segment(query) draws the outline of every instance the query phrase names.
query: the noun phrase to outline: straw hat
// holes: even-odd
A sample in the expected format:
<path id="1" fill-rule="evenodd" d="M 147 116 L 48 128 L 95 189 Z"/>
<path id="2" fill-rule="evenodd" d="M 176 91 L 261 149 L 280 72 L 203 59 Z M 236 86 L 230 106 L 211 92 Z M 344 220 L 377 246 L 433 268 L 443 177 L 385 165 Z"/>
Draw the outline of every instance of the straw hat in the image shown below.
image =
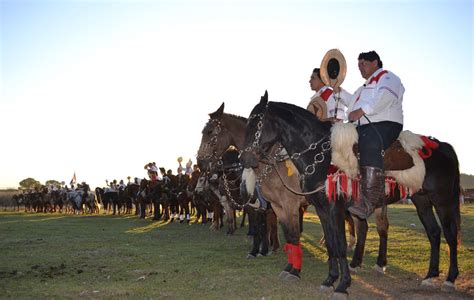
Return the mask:
<path id="1" fill-rule="evenodd" d="M 320 68 L 320 72 L 321 78 L 324 84 L 329 86 L 333 88 L 339 87 L 343 82 L 345 78 L 347 70 L 346 60 L 341 52 L 337 49 L 330 49 L 325 55 L 321 63 Z"/>

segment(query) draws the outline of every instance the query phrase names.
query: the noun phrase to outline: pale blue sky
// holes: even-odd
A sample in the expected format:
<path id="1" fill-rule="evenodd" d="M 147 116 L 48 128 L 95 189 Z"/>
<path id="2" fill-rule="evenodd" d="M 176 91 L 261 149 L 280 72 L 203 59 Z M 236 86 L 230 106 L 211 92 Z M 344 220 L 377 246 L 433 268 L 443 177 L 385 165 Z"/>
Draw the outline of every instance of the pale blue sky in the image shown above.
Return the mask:
<path id="1" fill-rule="evenodd" d="M 434 136 L 453 145 L 458 153 L 462 172 L 474 174 L 474 163 L 469 146 L 473 107 L 473 1 L 219 1 L 91 1 L 68 0 L 44 1 L 0 0 L 0 77 L 0 131 L 4 142 L 0 150 L 0 187 L 16 187 L 20 180 L 30 176 L 43 182 L 49 179 L 69 181 L 75 170 L 79 181 L 86 181 L 94 185 L 103 185 L 106 179 L 146 176 L 143 165 L 151 160 L 176 171 L 178 156 L 194 159 L 207 115 L 225 101 L 227 112 L 247 117 L 265 90 L 269 90 L 270 100 L 288 102 L 305 107 L 313 93 L 309 88 L 308 80 L 312 69 L 318 66 L 327 50 L 338 47 L 347 59 L 348 71 L 343 86 L 352 93 L 364 82 L 357 69 L 357 57 L 360 52 L 374 50 L 380 54 L 385 68 L 399 75 L 406 88 L 404 102 L 405 128 L 416 133 Z"/>

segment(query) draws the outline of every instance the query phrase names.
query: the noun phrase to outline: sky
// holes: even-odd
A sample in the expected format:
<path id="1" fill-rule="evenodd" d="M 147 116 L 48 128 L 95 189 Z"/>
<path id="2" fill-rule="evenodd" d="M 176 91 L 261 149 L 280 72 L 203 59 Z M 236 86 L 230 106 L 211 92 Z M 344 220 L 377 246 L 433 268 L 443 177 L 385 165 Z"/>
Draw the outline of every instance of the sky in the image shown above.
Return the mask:
<path id="1" fill-rule="evenodd" d="M 195 161 L 202 130 L 210 114 L 225 102 L 225 112 L 247 117 L 267 89 L 271 101 L 289 102 L 305 108 L 312 95 L 308 82 L 313 68 L 319 67 L 326 51 L 337 47 L 347 60 L 347 75 L 342 86 L 351 93 L 365 82 L 357 68 L 357 58 L 360 52 L 377 51 L 386 69 L 398 75 L 405 87 L 404 102 L 404 129 L 440 139 L 453 145 L 458 155 L 461 173 L 474 174 L 474 157 L 471 153 L 474 105 L 473 84 L 473 2 L 458 0 L 423 1 L 419 0 L 380 1 L 268 0 L 235 1 L 221 0 L 196 1 L 176 0 L 158 1 L 138 0 L 0 0 L 0 188 L 17 188 L 21 180 L 31 177 L 43 183 L 48 180 L 69 182 L 75 172 L 78 182 L 86 181 L 92 186 L 105 186 L 105 180 L 146 177 L 145 164 L 152 161 L 176 173 L 178 156 Z"/>

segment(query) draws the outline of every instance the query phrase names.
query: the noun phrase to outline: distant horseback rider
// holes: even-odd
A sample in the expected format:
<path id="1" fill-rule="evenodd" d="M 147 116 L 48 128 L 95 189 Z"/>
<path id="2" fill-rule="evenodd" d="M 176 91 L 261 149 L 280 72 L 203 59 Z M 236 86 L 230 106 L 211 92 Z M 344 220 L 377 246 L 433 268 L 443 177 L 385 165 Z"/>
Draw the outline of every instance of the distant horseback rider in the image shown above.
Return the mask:
<path id="1" fill-rule="evenodd" d="M 112 182 L 108 183 L 110 182 L 106 179 L 107 188 L 105 190 L 106 194 L 108 192 L 116 192 L 117 190 L 117 184 L 115 178 Z"/>
<path id="2" fill-rule="evenodd" d="M 144 169 L 146 169 L 149 177 L 151 180 L 152 181 L 157 181 L 158 179 L 158 169 L 155 162 L 150 162 L 144 166 Z"/>
<path id="3" fill-rule="evenodd" d="M 120 181 L 118 185 L 118 189 L 122 191 L 125 190 L 126 186 L 123 180 L 120 180 Z"/>
<path id="4" fill-rule="evenodd" d="M 191 175 L 193 172 L 192 163 L 193 163 L 191 159 L 190 158 L 186 164 L 185 173 L 188 177 L 191 177 Z"/>
<path id="5" fill-rule="evenodd" d="M 374 51 L 359 54 L 358 61 L 358 66 L 362 76 L 366 81 L 355 93 L 348 108 L 348 119 L 352 122 L 357 122 L 360 173 L 361 177 L 360 182 L 360 201 L 355 201 L 354 205 L 349 208 L 350 212 L 362 219 L 366 219 L 373 211 L 375 206 L 384 196 L 384 183 L 383 158 L 384 152 L 398 137 L 403 127 L 403 112 L 402 107 L 403 95 L 405 90 L 399 77 L 390 71 L 384 70 L 382 62 L 378 54 Z"/>
<path id="6" fill-rule="evenodd" d="M 167 176 L 165 168 L 161 167 L 159 168 L 162 178 L 163 184 L 166 185 L 170 182 L 171 179 Z"/>
<path id="7" fill-rule="evenodd" d="M 85 203 L 87 199 L 89 191 L 90 191 L 90 187 L 86 182 L 82 182 L 81 186 L 82 188 L 83 193 L 82 196 L 82 202 Z"/>
<path id="8" fill-rule="evenodd" d="M 197 164 L 196 164 L 194 165 L 193 166 L 193 170 L 191 174 L 191 178 L 195 178 L 195 175 L 197 179 L 200 175 L 200 173 L 201 173 L 199 168 Z"/>

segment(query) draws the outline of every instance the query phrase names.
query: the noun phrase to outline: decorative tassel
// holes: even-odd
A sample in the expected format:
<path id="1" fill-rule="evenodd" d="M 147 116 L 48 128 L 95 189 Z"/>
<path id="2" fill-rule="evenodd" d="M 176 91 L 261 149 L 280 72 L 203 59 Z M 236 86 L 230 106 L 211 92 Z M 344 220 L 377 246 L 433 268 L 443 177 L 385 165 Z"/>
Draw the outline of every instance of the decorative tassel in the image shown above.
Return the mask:
<path id="1" fill-rule="evenodd" d="M 433 149 L 437 149 L 439 146 L 439 144 L 425 136 L 421 136 L 422 142 L 423 140 L 424 146 L 420 149 L 418 151 L 419 155 L 422 159 L 426 159 L 430 157 L 432 155 L 432 151 Z"/>

